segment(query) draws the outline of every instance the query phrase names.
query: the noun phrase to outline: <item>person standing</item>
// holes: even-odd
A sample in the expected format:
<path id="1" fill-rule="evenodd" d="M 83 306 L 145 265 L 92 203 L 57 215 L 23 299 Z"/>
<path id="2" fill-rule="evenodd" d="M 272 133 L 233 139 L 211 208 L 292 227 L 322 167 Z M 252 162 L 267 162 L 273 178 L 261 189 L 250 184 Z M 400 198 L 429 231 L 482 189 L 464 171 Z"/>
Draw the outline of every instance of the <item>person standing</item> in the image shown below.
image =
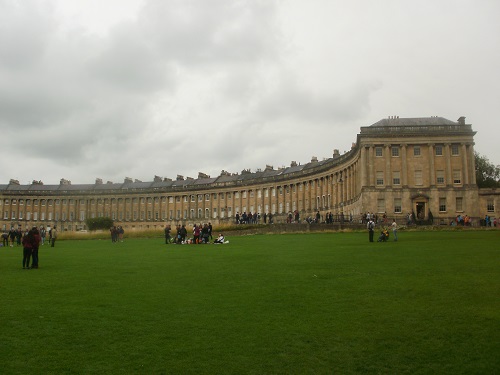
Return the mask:
<path id="1" fill-rule="evenodd" d="M 55 246 L 55 242 L 58 234 L 57 229 L 55 225 L 51 230 L 51 247 L 53 247 Z"/>
<path id="2" fill-rule="evenodd" d="M 46 236 L 46 230 L 43 225 L 42 227 L 41 225 L 40 229 L 41 245 L 44 245 Z"/>
<path id="3" fill-rule="evenodd" d="M 213 227 L 211 223 L 211 222 L 208 223 L 208 228 L 209 234 L 211 241 L 213 238 L 212 232 L 213 228 Z"/>
<path id="4" fill-rule="evenodd" d="M 394 241 L 397 241 L 398 240 L 397 233 L 397 224 L 395 220 L 394 218 L 392 223 L 391 226 L 393 233 L 394 237 Z"/>
<path id="5" fill-rule="evenodd" d="M 23 249 L 23 259 L 22 266 L 23 264 L 23 269 L 29 269 L 30 267 L 30 261 L 32 254 L 33 249 L 34 235 L 32 230 L 31 230 L 25 234 L 22 239 Z"/>
<path id="6" fill-rule="evenodd" d="M 374 229 L 375 225 L 373 221 L 370 216 L 370 218 L 367 224 L 367 228 L 369 232 L 369 242 L 375 242 L 373 241 L 374 233 Z"/>
<path id="7" fill-rule="evenodd" d="M 13 226 L 11 228 L 8 234 L 9 234 L 10 242 L 10 247 L 13 247 L 16 239 L 16 231 Z"/>
<path id="8" fill-rule="evenodd" d="M 170 237 L 171 228 L 170 224 L 167 224 L 165 227 L 164 231 L 165 235 L 165 244 L 169 244 L 171 241 L 171 235 Z"/>
<path id="9" fill-rule="evenodd" d="M 39 245 L 41 241 L 41 238 L 38 229 L 34 226 L 31 231 L 33 233 L 32 252 L 32 269 L 38 269 L 39 259 L 38 255 L 39 249 Z"/>

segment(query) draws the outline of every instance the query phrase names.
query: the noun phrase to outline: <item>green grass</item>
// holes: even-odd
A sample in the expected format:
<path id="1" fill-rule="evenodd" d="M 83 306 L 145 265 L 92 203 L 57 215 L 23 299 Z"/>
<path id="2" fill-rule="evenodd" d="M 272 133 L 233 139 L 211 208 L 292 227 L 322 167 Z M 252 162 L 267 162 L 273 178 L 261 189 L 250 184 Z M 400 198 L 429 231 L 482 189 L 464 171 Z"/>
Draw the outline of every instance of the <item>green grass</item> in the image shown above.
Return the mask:
<path id="1" fill-rule="evenodd" d="M 399 232 L 400 242 L 368 243 L 366 233 L 299 234 L 231 237 L 228 245 L 164 245 L 162 239 L 129 239 L 117 244 L 102 240 L 58 241 L 55 248 L 45 246 L 40 249 L 40 270 L 22 270 L 22 248 L 0 248 L 0 370 L 2 374 L 338 374 L 354 373 L 379 374 L 491 374 L 500 372 L 500 231 L 462 232 Z"/>

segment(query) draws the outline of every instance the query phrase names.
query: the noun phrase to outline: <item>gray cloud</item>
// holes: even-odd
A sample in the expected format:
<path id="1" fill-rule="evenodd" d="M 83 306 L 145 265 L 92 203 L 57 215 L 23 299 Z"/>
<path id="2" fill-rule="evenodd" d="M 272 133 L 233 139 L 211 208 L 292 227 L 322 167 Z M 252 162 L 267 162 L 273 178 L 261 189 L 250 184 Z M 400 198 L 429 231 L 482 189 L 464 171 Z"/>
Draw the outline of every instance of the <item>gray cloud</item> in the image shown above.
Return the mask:
<path id="1" fill-rule="evenodd" d="M 268 1 L 147 0 L 135 15 L 111 24 L 104 33 L 93 33 L 92 24 L 74 24 L 60 18 L 60 0 L 49 2 L 0 0 L 0 128 L 3 138 L 19 142 L 4 142 L 0 150 L 4 179 L 17 178 L 24 182 L 38 178 L 47 183 L 57 183 L 63 177 L 78 183 L 92 183 L 96 177 L 120 182 L 126 176 L 150 181 L 155 175 L 174 178 L 178 174 L 195 177 L 199 171 L 216 176 L 223 169 L 231 172 L 289 164 L 292 159 L 305 164 L 312 156 L 329 157 L 333 149 L 348 150 L 360 128 L 389 115 L 406 117 L 440 115 L 453 120 L 464 114 L 478 132 L 476 148 L 495 162 L 500 162 L 495 141 L 499 132 L 488 109 L 496 105 L 500 80 L 496 72 L 500 59 L 496 46 L 500 40 L 500 29 L 492 15 L 498 13 L 500 6 L 493 2 L 474 3 L 465 1 L 459 10 L 449 1 L 437 4 L 429 1 L 408 7 L 395 3 L 383 6 L 357 0 L 349 4 L 319 0 L 311 3 Z M 87 7 L 88 3 L 81 1 L 78 6 Z"/>

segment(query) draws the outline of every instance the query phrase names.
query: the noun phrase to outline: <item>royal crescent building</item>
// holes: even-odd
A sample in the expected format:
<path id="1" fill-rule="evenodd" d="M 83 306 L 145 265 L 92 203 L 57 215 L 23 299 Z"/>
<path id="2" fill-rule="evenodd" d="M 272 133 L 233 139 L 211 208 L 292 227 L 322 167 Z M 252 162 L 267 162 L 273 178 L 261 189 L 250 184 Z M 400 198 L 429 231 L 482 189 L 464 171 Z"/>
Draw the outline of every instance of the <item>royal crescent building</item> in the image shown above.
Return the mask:
<path id="1" fill-rule="evenodd" d="M 86 229 L 86 218 L 109 217 L 126 229 L 151 229 L 163 227 L 167 223 L 174 225 L 180 223 L 190 224 L 209 221 L 213 223 L 232 222 L 237 213 L 272 214 L 275 222 L 285 222 L 290 212 L 298 211 L 301 219 L 332 213 L 336 222 L 358 223 L 363 213 L 369 212 L 405 223 L 408 213 L 425 222 L 432 218 L 434 224 L 448 225 L 458 214 L 471 216 L 473 225 L 479 225 L 479 220 L 487 215 L 497 217 L 496 211 L 498 196 L 496 189 L 478 189 L 475 176 L 474 132 L 463 116 L 455 122 L 441 117 L 407 118 L 392 116 L 362 128 L 350 150 L 341 154 L 335 149 L 332 156 L 321 160 L 316 157 L 304 164 L 293 162 L 288 167 L 274 168 L 268 165 L 265 169 L 254 171 L 244 170 L 239 173 L 222 172 L 215 178 L 199 172 L 198 178 L 178 176 L 174 179 L 155 176 L 152 182 L 144 182 L 127 178 L 121 183 L 106 182 L 98 179 L 92 184 L 74 184 L 63 178 L 57 186 L 37 181 L 24 185 L 13 179 L 8 184 L 0 185 L 1 228 L 57 225 L 61 230 L 74 231 Z"/>

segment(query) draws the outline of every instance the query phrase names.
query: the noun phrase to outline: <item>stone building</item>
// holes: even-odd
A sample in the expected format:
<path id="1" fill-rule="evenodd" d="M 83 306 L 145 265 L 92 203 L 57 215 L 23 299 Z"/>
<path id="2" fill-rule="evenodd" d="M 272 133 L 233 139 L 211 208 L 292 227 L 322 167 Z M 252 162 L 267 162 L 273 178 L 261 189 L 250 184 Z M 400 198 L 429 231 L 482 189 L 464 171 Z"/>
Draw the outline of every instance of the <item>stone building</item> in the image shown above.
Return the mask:
<path id="1" fill-rule="evenodd" d="M 448 224 L 458 215 L 469 215 L 476 226 L 485 215 L 496 217 L 498 195 L 495 189 L 481 190 L 476 186 L 474 156 L 474 132 L 463 116 L 455 122 L 439 117 L 415 118 L 401 118 L 393 116 L 361 129 L 350 151 L 341 154 L 336 149 L 330 158 L 319 160 L 315 156 L 306 164 L 292 162 L 289 167 L 275 168 L 269 165 L 264 169 L 255 171 L 244 170 L 239 173 L 223 172 L 214 178 L 200 172 L 196 179 L 179 175 L 174 179 L 156 177 L 148 183 L 126 177 L 123 183 L 104 182 L 99 178 L 92 184 L 74 184 L 62 178 L 59 185 L 45 185 L 40 180 L 24 186 L 15 180 L 0 186 L 0 224 L 4 229 L 12 226 L 57 225 L 64 230 L 72 231 L 85 229 L 85 218 L 109 217 L 126 229 L 151 229 L 163 227 L 165 223 L 232 222 L 237 213 L 273 214 L 275 222 L 284 222 L 290 212 L 298 211 L 302 219 L 319 213 L 322 220 L 329 211 L 337 221 L 358 223 L 362 213 L 370 212 L 405 223 L 408 213 L 413 213 L 421 221 L 432 219 L 434 224 Z"/>

